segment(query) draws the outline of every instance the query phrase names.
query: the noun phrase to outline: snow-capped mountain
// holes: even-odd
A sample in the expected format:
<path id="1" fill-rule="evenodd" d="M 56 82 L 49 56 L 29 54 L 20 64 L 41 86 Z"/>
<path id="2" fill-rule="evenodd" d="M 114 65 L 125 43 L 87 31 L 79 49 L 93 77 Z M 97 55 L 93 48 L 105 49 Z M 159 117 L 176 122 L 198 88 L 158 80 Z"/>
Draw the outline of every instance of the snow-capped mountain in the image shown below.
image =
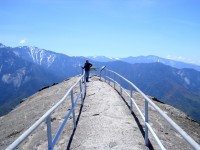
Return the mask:
<path id="1" fill-rule="evenodd" d="M 42 67 L 46 69 L 56 76 L 57 76 L 62 79 L 72 76 L 81 72 L 80 66 L 84 63 L 85 59 L 84 57 L 70 57 L 66 55 L 57 53 L 43 49 L 41 49 L 36 47 L 32 47 L 22 46 L 24 47 L 6 48 L 9 49 L 18 56 L 23 59 L 29 62 L 33 63 Z"/>
<path id="2" fill-rule="evenodd" d="M 42 49 L 40 49 L 36 47 L 18 47 L 14 48 L 13 52 L 17 55 L 23 58 L 28 61 L 30 61 L 34 63 L 39 65 L 46 66 L 47 68 L 51 66 L 55 59 L 56 56 L 57 55 L 52 52 Z"/>

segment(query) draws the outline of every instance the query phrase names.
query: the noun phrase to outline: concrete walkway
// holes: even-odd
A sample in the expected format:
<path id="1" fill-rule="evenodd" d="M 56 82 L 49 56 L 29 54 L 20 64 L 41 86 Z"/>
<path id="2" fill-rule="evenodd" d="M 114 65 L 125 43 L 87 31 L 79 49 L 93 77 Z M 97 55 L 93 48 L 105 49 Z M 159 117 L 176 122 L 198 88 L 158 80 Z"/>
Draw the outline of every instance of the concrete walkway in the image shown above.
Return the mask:
<path id="1" fill-rule="evenodd" d="M 117 92 L 105 82 L 99 81 L 99 78 L 93 77 L 87 85 L 87 93 L 82 112 L 71 144 L 70 149 L 113 149 L 124 149 L 129 150 L 127 149 L 135 150 L 148 149 L 144 144 L 144 139 L 134 119 L 125 103 Z"/>

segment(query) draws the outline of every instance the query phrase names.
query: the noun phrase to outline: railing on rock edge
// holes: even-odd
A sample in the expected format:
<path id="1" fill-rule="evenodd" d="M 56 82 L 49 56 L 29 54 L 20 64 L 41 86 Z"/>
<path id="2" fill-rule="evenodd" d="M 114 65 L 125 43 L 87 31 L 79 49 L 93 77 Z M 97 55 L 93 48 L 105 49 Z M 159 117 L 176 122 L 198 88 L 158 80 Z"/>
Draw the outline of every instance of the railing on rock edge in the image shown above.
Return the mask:
<path id="1" fill-rule="evenodd" d="M 151 126 L 148 122 L 148 104 L 150 104 L 166 121 L 183 137 L 194 149 L 199 150 L 200 150 L 200 146 L 180 127 L 169 117 L 156 105 L 137 87 L 131 82 L 122 76 L 112 70 L 104 69 L 103 74 L 101 71 L 100 75 L 100 79 L 103 76 L 108 83 L 113 82 L 114 84 L 114 89 L 116 85 L 117 84 L 120 88 L 120 94 L 122 97 L 122 91 L 124 91 L 130 98 L 130 110 L 132 113 L 133 109 L 132 111 L 133 104 L 134 104 L 142 118 L 145 124 L 145 145 L 148 145 L 149 141 L 148 137 L 148 133 L 149 129 L 150 131 L 160 148 L 160 149 L 165 150 L 165 148 L 156 134 Z M 140 93 L 145 100 L 145 115 L 144 115 L 135 102 L 133 98 L 133 91 L 134 90 L 130 89 L 130 95 L 122 86 L 122 79 L 138 92 Z M 117 76 L 119 79 L 119 81 L 116 80 Z M 119 82 L 121 83 L 118 83 Z"/>
<path id="2" fill-rule="evenodd" d="M 26 138 L 44 122 L 46 121 L 47 126 L 48 148 L 50 150 L 54 147 L 67 121 L 70 116 L 71 112 L 73 116 L 74 129 L 75 127 L 76 129 L 76 122 L 75 113 L 74 109 L 79 99 L 83 102 L 83 93 L 85 96 L 86 92 L 86 84 L 84 78 L 84 72 L 79 79 L 77 81 L 67 92 L 62 99 L 49 110 L 37 121 L 8 147 L 7 146 L 6 150 L 11 150 L 17 148 Z M 184 131 L 170 118 L 156 105 L 138 88 L 131 82 L 122 76 L 115 72 L 111 70 L 105 69 L 105 65 L 104 67 L 98 69 L 100 69 L 100 80 L 103 76 L 110 84 L 111 80 L 114 84 L 114 89 L 116 83 L 120 88 L 120 93 L 122 97 L 122 91 L 124 91 L 130 98 L 130 111 L 132 112 L 133 103 L 134 104 L 142 118 L 145 123 L 145 143 L 147 146 L 149 141 L 148 136 L 148 131 L 149 129 L 158 144 L 162 150 L 165 149 L 158 137 L 155 133 L 152 128 L 148 122 L 148 104 L 155 108 L 156 111 L 174 128 L 191 146 L 195 149 L 200 150 L 200 146 Z M 72 107 L 70 110 L 67 114 L 63 122 L 60 126 L 52 142 L 51 123 L 51 113 L 63 103 L 66 99 L 66 97 L 70 94 L 71 96 Z M 145 100 L 145 115 L 143 115 L 143 114 L 133 99 L 132 91 L 132 89 L 130 95 L 122 86 L 122 80 L 126 81 L 126 82 L 142 95 Z M 80 91 L 77 96 L 75 102 L 74 99 L 73 91 L 74 87 L 79 83 L 80 87 Z M 116 79 L 117 77 L 121 79 L 119 84 Z M 112 79 L 111 74 L 113 74 L 113 78 Z M 104 71 L 104 76 L 102 72 L 102 71 Z"/>
<path id="3" fill-rule="evenodd" d="M 18 147 L 30 134 L 34 131 L 44 122 L 46 122 L 47 128 L 48 145 L 48 149 L 51 150 L 52 150 L 56 143 L 62 131 L 70 116 L 72 113 L 73 119 L 74 128 L 76 128 L 76 121 L 75 110 L 74 110 L 79 99 L 81 99 L 83 105 L 83 99 L 85 95 L 86 91 L 86 83 L 84 78 L 85 74 L 85 72 L 84 72 L 74 85 L 67 91 L 63 98 L 50 109 L 38 120 L 27 130 L 18 138 L 8 147 L 7 146 L 6 150 L 12 150 Z M 71 95 L 71 101 L 72 105 L 70 111 L 67 113 L 65 118 L 54 137 L 52 141 L 52 137 L 51 120 L 51 115 L 53 112 L 55 110 L 64 102 L 69 94 Z M 74 98 L 73 89 L 75 88 L 78 83 L 80 87 L 80 91 L 77 96 L 74 102 Z"/>

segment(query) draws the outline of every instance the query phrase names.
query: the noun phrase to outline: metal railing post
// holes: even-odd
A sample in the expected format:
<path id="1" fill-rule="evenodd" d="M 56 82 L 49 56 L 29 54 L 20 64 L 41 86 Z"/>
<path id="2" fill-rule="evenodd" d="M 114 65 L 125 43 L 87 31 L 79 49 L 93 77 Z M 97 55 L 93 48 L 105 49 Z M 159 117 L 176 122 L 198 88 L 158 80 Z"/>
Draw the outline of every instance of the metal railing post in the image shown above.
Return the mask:
<path id="1" fill-rule="evenodd" d="M 100 70 L 100 75 L 99 73 L 100 79 L 101 81 L 102 74 L 102 70 Z"/>
<path id="2" fill-rule="evenodd" d="M 82 71 L 82 76 L 84 71 L 83 68 L 83 67 L 81 67 Z"/>
<path id="3" fill-rule="evenodd" d="M 148 123 L 148 102 L 149 101 L 145 100 L 145 145 L 147 146 L 149 144 L 148 135 L 148 128 L 146 123 Z"/>
<path id="4" fill-rule="evenodd" d="M 107 69 L 105 72 L 105 81 L 107 84 L 107 76 L 106 78 L 107 74 Z"/>
<path id="5" fill-rule="evenodd" d="M 72 113 L 73 117 L 74 128 L 76 128 L 76 120 L 75 111 L 74 109 Z M 72 108 L 74 105 L 74 101 L 73 92 L 73 88 L 71 91 L 71 98 Z"/>
<path id="6" fill-rule="evenodd" d="M 104 72 L 104 82 L 106 82 L 106 69 Z"/>
<path id="7" fill-rule="evenodd" d="M 111 73 L 109 71 L 108 73 L 108 77 L 111 77 Z M 108 83 L 110 86 L 110 78 L 108 78 Z"/>
<path id="8" fill-rule="evenodd" d="M 130 92 L 131 90 L 130 95 L 130 110 L 132 114 L 133 104 L 132 100 L 133 96 L 133 91 L 131 89 Z"/>
<path id="9" fill-rule="evenodd" d="M 116 76 L 117 75 L 113 74 L 114 78 L 113 76 L 114 80 L 114 90 L 115 88 L 115 84 Z"/>
<path id="10" fill-rule="evenodd" d="M 86 84 L 86 80 L 84 80 L 84 97 L 86 94 L 86 87 L 87 89 Z"/>
<path id="11" fill-rule="evenodd" d="M 82 88 L 82 84 L 81 79 L 79 83 L 80 87 L 81 97 L 81 102 L 83 106 L 83 93 Z"/>
<path id="12" fill-rule="evenodd" d="M 81 67 L 82 72 L 81 76 L 82 75 L 84 74 L 84 70 L 83 67 Z M 81 80 L 83 83 L 83 78 Z"/>
<path id="13" fill-rule="evenodd" d="M 100 70 L 100 75 L 99 73 L 100 79 L 101 81 L 102 73 L 103 69 L 104 70 L 106 66 L 102 66 Z"/>
<path id="14" fill-rule="evenodd" d="M 47 127 L 47 131 L 48 143 L 48 150 L 52 150 L 53 148 L 52 142 L 52 138 L 51 125 L 51 116 L 49 115 L 46 120 Z"/>
<path id="15" fill-rule="evenodd" d="M 120 78 L 120 94 L 122 97 L 122 78 Z"/>

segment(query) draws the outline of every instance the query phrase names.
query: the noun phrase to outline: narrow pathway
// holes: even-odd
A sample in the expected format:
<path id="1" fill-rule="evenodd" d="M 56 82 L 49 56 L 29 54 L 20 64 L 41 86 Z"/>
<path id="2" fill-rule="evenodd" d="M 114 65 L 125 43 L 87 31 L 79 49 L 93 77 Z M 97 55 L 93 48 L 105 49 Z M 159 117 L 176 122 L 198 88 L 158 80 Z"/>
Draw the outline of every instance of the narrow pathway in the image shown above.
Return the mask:
<path id="1" fill-rule="evenodd" d="M 101 81 L 96 77 L 92 77 L 87 85 L 87 93 L 80 119 L 71 144 L 70 149 L 127 149 L 125 150 L 149 149 L 144 146 L 144 139 L 134 119 L 129 110 L 120 96 L 115 90 L 106 83 Z"/>

